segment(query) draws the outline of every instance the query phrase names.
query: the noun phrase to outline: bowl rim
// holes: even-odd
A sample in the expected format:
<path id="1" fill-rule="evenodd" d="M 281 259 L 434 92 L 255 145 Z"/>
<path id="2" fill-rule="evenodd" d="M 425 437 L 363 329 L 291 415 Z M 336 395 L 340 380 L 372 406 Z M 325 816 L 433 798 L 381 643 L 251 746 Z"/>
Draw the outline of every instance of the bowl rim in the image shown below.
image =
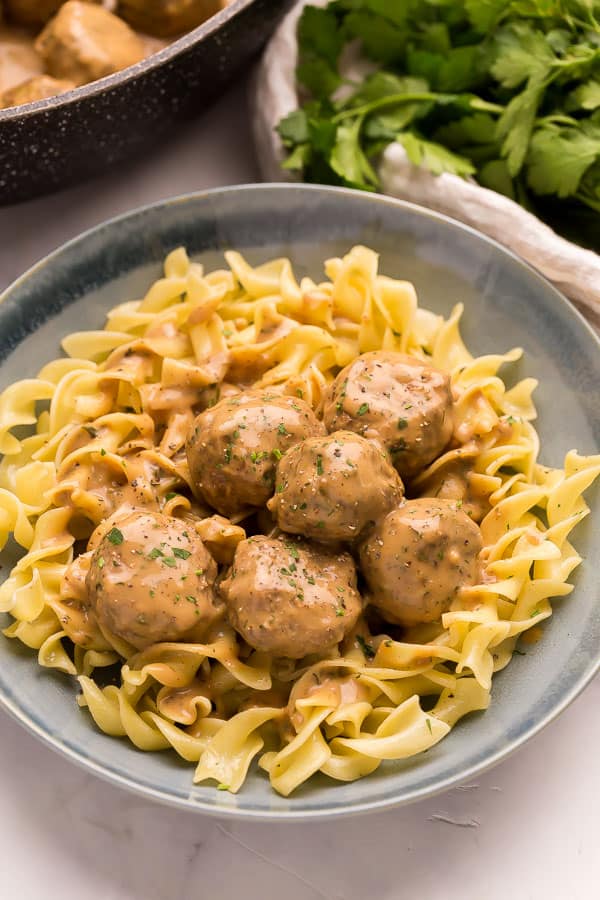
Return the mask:
<path id="1" fill-rule="evenodd" d="M 284 821 L 299 822 L 317 821 L 378 812 L 431 798 L 479 775 L 506 759 L 553 721 L 572 703 L 600 671 L 600 656 L 587 662 L 582 672 L 558 702 L 529 727 L 525 729 L 490 756 L 453 775 L 441 779 L 432 786 L 409 789 L 400 797 L 392 795 L 378 800 L 365 800 L 330 809 L 295 810 L 291 808 L 276 812 L 220 806 L 210 802 L 172 795 L 163 790 L 136 781 L 64 744 L 58 736 L 49 733 L 0 689 L 0 707 L 28 731 L 60 755 L 103 780 L 139 796 L 189 812 L 196 812 L 222 819 L 247 820 L 266 822 Z M 600 351 L 600 338 L 576 307 L 534 267 L 497 241 L 452 217 L 420 205 L 381 194 L 370 194 L 349 188 L 280 182 L 226 186 L 185 193 L 134 208 L 95 225 L 56 248 L 30 267 L 0 294 L 0 305 L 29 278 L 49 264 L 53 264 L 66 250 L 73 249 L 102 231 L 109 231 L 124 221 L 168 206 L 207 201 L 216 196 L 233 194 L 287 191 L 319 193 L 336 196 L 349 196 L 367 203 L 380 204 L 406 210 L 466 232 L 510 257 L 513 263 L 554 295 L 554 300 L 584 329 Z"/>
<path id="2" fill-rule="evenodd" d="M 139 75 L 155 70 L 171 60 L 190 47 L 218 31 L 222 26 L 253 5 L 258 0 L 234 0 L 229 5 L 221 9 L 200 25 L 182 35 L 165 47 L 147 56 L 130 66 L 96 80 L 64 92 L 60 94 L 0 110 L 0 126 L 5 122 L 26 119 L 46 110 L 69 107 L 81 100 L 92 98 L 118 85 L 125 84 L 136 79 Z"/>

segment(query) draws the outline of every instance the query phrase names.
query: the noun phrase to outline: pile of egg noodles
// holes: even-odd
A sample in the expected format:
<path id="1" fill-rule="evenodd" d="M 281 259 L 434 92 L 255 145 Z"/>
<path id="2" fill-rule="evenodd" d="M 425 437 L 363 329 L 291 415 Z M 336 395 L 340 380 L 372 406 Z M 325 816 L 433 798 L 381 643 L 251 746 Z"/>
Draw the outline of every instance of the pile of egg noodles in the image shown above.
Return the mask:
<path id="1" fill-rule="evenodd" d="M 418 306 L 413 285 L 378 274 L 377 254 L 357 245 L 344 257 L 325 261 L 326 281 L 296 280 L 290 259 L 277 259 L 253 268 L 236 252 L 225 253 L 228 269 L 206 272 L 180 248 L 166 256 L 163 275 L 141 299 L 123 302 L 109 312 L 104 330 L 73 333 L 62 341 L 66 356 L 44 366 L 37 377 L 12 384 L 0 397 L 0 547 L 12 536 L 25 551 L 0 589 L 0 610 L 13 618 L 3 634 L 37 651 L 39 665 L 60 670 L 80 682 L 79 702 L 107 735 L 125 736 L 142 751 L 173 750 L 196 767 L 195 782 L 212 781 L 233 792 L 240 790 L 255 757 L 275 790 L 286 797 L 317 772 L 348 782 L 375 771 L 384 760 L 397 760 L 423 752 L 441 740 L 462 716 L 488 707 L 493 675 L 509 663 L 519 637 L 552 615 L 550 600 L 571 593 L 568 577 L 581 561 L 568 536 L 589 511 L 582 495 L 600 472 L 600 458 L 567 453 L 562 469 L 539 464 L 531 377 L 508 389 L 499 373 L 522 356 L 519 350 L 473 358 L 464 345 L 459 332 L 460 304 L 447 319 Z M 326 656 L 287 661 L 250 649 L 225 622 L 209 643 L 157 643 L 140 651 L 93 625 L 68 599 L 64 574 L 104 515 L 97 487 L 118 477 L 125 488 L 141 472 L 153 471 L 152 502 L 170 516 L 191 515 L 195 511 L 184 449 L 185 435 L 200 401 L 213 404 L 232 372 L 244 373 L 244 384 L 302 397 L 316 410 L 336 373 L 363 352 L 381 349 L 399 351 L 424 360 L 451 374 L 455 406 L 455 436 L 477 441 L 472 480 L 491 507 L 481 524 L 486 581 L 463 592 L 439 622 L 404 631 L 401 638 L 369 633 L 365 624 Z M 244 523 L 231 522 L 212 538 L 226 543 Z M 429 469 L 447 465 L 457 449 L 449 449 Z M 117 685 L 102 677 L 106 666 L 118 669 Z"/>

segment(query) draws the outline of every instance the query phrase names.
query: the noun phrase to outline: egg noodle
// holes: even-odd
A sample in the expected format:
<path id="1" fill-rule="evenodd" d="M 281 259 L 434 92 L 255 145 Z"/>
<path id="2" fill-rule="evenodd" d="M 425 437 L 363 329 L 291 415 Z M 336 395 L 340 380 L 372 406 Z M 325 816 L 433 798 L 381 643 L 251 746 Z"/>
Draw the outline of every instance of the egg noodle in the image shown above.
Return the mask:
<path id="1" fill-rule="evenodd" d="M 537 462 L 539 447 L 532 394 L 537 382 L 527 377 L 508 390 L 498 371 L 521 357 L 521 350 L 473 358 L 459 334 L 460 304 L 447 319 L 418 307 L 413 285 L 378 274 L 378 255 L 358 245 L 344 257 L 325 262 L 326 281 L 295 280 L 290 259 L 276 259 L 253 269 L 237 251 L 224 254 L 230 268 L 207 273 L 180 248 L 167 255 L 163 275 L 141 300 L 123 302 L 109 312 L 105 330 L 73 333 L 62 342 L 67 356 L 46 364 L 37 377 L 11 384 L 0 397 L 0 547 L 11 537 L 26 551 L 0 588 L 0 609 L 13 617 L 4 634 L 38 651 L 38 662 L 79 679 L 81 702 L 103 733 L 126 737 L 146 752 L 171 748 L 196 767 L 194 781 L 215 780 L 220 788 L 238 792 L 255 757 L 276 791 L 286 796 L 317 772 L 345 782 L 370 774 L 385 760 L 397 760 L 425 751 L 443 738 L 463 715 L 488 708 L 493 674 L 508 665 L 519 636 L 552 615 L 550 599 L 571 593 L 568 577 L 581 560 L 568 537 L 589 511 L 582 495 L 600 472 L 600 458 L 567 453 L 563 468 L 549 468 Z M 158 643 L 140 651 L 100 628 L 70 593 L 67 572 L 93 530 L 106 517 L 107 484 L 120 484 L 124 495 L 135 487 L 136 502 L 178 517 L 195 513 L 184 447 L 186 433 L 198 409 L 215 402 L 223 386 L 244 384 L 303 397 L 315 410 L 336 373 L 361 353 L 382 348 L 425 359 L 451 375 L 455 406 L 454 443 L 415 482 L 424 486 L 462 457 L 471 459 L 471 486 L 489 510 L 481 522 L 486 580 L 463 591 L 438 623 L 403 630 L 401 641 L 386 634 L 370 634 L 364 621 L 332 652 L 299 660 L 277 659 L 248 647 L 226 623 L 206 643 Z M 223 552 L 245 534 L 240 523 L 208 517 L 201 528 Z M 104 685 L 103 668 L 118 666 L 120 683 Z"/>

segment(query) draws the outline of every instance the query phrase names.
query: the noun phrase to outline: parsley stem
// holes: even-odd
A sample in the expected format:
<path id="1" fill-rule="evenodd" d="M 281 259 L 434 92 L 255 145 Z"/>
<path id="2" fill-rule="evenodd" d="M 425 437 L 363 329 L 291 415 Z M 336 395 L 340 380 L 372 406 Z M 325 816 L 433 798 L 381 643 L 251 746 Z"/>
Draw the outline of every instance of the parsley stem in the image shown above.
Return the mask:
<path id="1" fill-rule="evenodd" d="M 340 122 L 345 119 L 369 114 L 379 109 L 399 104 L 420 101 L 436 100 L 440 95 L 436 93 L 428 92 L 422 92 L 418 93 L 413 93 L 393 94 L 370 102 L 361 106 L 351 108 L 343 110 L 332 117 L 331 122 L 336 123 Z"/>
<path id="2" fill-rule="evenodd" d="M 557 114 L 537 118 L 535 122 L 536 126 L 543 126 L 547 124 L 563 124 L 571 126 L 578 126 L 579 122 L 573 118 L 565 115 Z"/>
<path id="3" fill-rule="evenodd" d="M 359 106 L 343 110 L 332 117 L 331 121 L 336 124 L 348 118 L 368 115 L 380 109 L 401 104 L 424 101 L 432 101 L 458 99 L 460 95 L 452 95 L 433 92 L 416 92 L 410 93 L 392 94 Z M 475 97 L 477 110 L 500 114 L 504 111 L 504 107 L 480 99 Z"/>

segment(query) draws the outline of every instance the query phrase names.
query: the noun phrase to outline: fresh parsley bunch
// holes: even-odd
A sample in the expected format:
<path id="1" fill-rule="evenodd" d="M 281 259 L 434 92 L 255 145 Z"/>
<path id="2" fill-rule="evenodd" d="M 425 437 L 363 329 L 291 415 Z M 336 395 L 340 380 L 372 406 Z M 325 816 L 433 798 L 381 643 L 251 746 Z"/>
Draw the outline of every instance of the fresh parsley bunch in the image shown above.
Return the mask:
<path id="1" fill-rule="evenodd" d="M 296 77 L 307 98 L 302 107 L 282 120 L 277 128 L 289 152 L 285 168 L 301 171 L 305 180 L 375 190 L 379 184 L 372 162 L 390 141 L 400 141 L 411 161 L 437 174 L 445 172 L 474 177 L 480 184 L 507 195 L 580 242 L 600 247 L 600 0 L 334 0 L 326 8 L 305 7 L 298 26 L 299 59 Z M 360 40 L 361 52 L 378 66 L 360 83 L 350 83 L 340 75 L 340 59 L 348 43 Z"/>

